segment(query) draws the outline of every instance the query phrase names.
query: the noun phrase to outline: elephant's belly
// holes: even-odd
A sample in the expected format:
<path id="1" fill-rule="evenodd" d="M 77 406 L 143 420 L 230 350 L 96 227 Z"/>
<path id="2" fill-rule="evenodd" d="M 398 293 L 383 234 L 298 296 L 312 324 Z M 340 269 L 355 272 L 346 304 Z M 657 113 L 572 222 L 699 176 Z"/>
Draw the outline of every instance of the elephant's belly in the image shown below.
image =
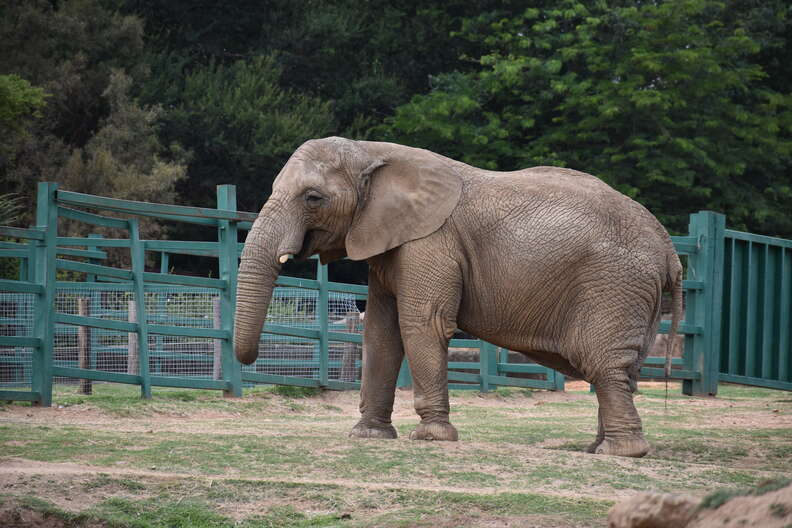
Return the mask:
<path id="1" fill-rule="evenodd" d="M 474 329 L 469 327 L 465 328 L 459 327 L 464 331 L 502 348 L 521 353 L 536 363 L 556 370 L 565 375 L 581 379 L 586 377 L 578 369 L 571 364 L 561 351 L 555 351 L 557 345 L 550 340 L 536 339 L 527 339 L 523 336 L 493 335 L 482 335 Z"/>

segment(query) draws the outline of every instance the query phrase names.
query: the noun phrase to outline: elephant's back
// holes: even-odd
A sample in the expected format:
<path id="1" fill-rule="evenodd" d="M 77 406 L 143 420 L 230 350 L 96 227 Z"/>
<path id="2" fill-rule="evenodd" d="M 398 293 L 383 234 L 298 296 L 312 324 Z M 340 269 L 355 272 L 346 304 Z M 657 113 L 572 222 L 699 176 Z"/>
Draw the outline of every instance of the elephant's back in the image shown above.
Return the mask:
<path id="1" fill-rule="evenodd" d="M 575 170 L 553 167 L 536 167 L 513 172 L 466 171 L 463 177 L 467 191 L 454 214 L 464 231 L 460 236 L 471 252 L 481 252 L 496 260 L 498 251 L 513 253 L 528 269 L 541 270 L 547 265 L 554 267 L 561 263 L 568 270 L 610 264 L 615 255 L 619 255 L 623 265 L 644 276 L 646 280 L 663 280 L 668 272 L 669 255 L 675 251 L 668 233 L 652 214 L 641 205 L 595 177 Z"/>
<path id="2" fill-rule="evenodd" d="M 545 227 L 552 228 L 554 222 L 562 223 L 566 229 L 582 235 L 587 232 L 601 244 L 603 238 L 634 248 L 648 243 L 653 250 L 661 246 L 666 251 L 671 243 L 667 231 L 645 207 L 594 176 L 577 170 L 546 166 L 541 166 L 510 172 L 480 171 L 478 177 L 471 178 L 479 191 L 490 195 L 505 208 L 512 207 L 525 210 L 532 221 L 537 221 L 537 216 L 544 216 L 550 224 Z"/>

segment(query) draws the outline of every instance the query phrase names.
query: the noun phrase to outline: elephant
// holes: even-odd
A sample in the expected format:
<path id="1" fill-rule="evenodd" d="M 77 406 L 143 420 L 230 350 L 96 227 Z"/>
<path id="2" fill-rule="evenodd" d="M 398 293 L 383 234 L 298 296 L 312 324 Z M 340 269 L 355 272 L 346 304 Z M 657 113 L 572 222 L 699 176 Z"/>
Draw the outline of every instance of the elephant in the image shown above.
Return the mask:
<path id="1" fill-rule="evenodd" d="M 682 267 L 667 231 L 647 209 L 594 176 L 571 169 L 543 166 L 510 172 L 483 170 L 423 149 L 390 143 L 332 138 L 308 140 L 295 151 L 274 180 L 271 193 L 248 234 L 239 267 L 234 332 L 234 354 L 244 365 L 254 362 L 274 283 L 287 258 L 304 259 L 317 253 L 323 264 L 342 258 L 367 261 L 369 267 L 359 419 L 349 436 L 364 438 L 397 438 L 391 420 L 397 376 L 406 352 L 413 380 L 414 407 L 421 420 L 409 437 L 415 440 L 457 441 L 459 433 L 449 420 L 448 369 L 448 341 L 457 328 L 504 348 L 523 353 L 533 361 L 594 384 L 599 405 L 597 437 L 586 450 L 590 453 L 642 457 L 650 450 L 633 399 L 640 367 L 652 347 L 659 324 L 662 292 L 671 292 L 673 311 L 669 343 L 673 343 L 682 308 Z M 666 372 L 670 367 L 671 350 L 666 351 Z"/>

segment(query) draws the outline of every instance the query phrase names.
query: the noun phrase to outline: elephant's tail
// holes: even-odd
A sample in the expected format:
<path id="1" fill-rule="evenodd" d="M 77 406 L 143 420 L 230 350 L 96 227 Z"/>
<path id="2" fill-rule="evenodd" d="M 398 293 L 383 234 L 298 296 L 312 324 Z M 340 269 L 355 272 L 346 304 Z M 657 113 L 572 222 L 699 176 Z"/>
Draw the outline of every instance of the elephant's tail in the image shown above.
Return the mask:
<path id="1" fill-rule="evenodd" d="M 669 378 L 671 373 L 671 369 L 678 328 L 682 317 L 683 311 L 682 274 L 682 268 L 677 259 L 674 258 L 676 266 L 673 267 L 673 272 L 669 274 L 669 282 L 672 304 L 672 315 L 671 324 L 666 347 L 665 377 Z"/>

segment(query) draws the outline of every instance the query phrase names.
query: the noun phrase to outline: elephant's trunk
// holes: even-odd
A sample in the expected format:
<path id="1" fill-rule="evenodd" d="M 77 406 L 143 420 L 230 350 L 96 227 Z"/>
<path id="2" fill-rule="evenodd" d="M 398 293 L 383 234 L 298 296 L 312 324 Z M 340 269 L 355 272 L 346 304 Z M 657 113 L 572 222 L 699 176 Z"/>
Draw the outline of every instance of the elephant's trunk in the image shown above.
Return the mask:
<path id="1" fill-rule="evenodd" d="M 261 331 L 264 324 L 271 299 L 275 282 L 281 269 L 280 259 L 285 255 L 298 253 L 302 242 L 302 233 L 300 229 L 295 229 L 295 223 L 274 212 L 267 204 L 257 219 L 247 237 L 238 273 L 236 306 L 234 322 L 234 348 L 237 359 L 244 364 L 252 364 L 257 358 Z"/>

